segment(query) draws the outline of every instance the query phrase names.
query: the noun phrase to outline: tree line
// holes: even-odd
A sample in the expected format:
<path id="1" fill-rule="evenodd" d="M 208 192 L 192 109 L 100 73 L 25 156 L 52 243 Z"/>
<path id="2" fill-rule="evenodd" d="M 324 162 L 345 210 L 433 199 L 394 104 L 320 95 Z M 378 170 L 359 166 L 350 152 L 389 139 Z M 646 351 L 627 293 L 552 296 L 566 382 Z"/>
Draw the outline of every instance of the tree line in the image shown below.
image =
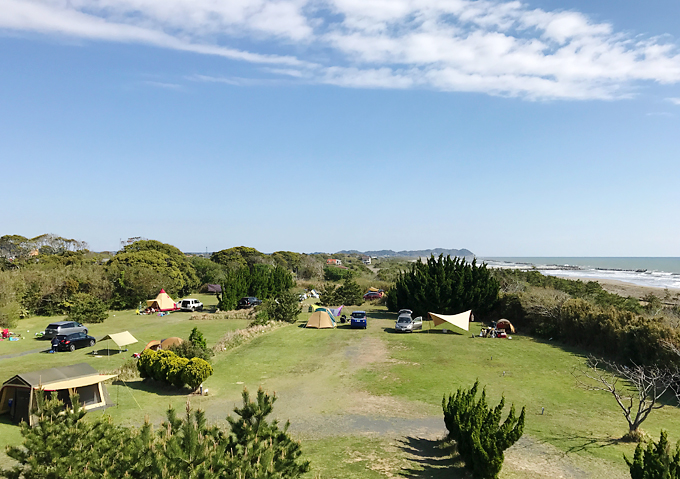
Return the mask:
<path id="1" fill-rule="evenodd" d="M 17 321 L 30 315 L 56 315 L 73 314 L 75 320 L 92 322 L 105 320 L 107 309 L 129 309 L 144 305 L 163 289 L 176 300 L 198 290 L 205 284 L 230 284 L 234 280 L 233 294 L 254 295 L 264 298 L 272 297 L 293 285 L 293 273 L 315 264 L 319 266 L 317 276 L 322 274 L 321 260 L 310 255 L 288 252 L 278 252 L 271 255 L 265 255 L 252 248 L 240 247 L 215 252 L 211 258 L 195 257 L 189 258 L 176 247 L 154 240 L 139 240 L 127 245 L 115 254 L 94 253 L 86 249 L 86 243 L 62 238 L 52 235 L 44 235 L 30 240 L 18 235 L 0 236 L 0 327 L 13 327 Z M 234 303 L 231 299 L 224 305 Z"/>

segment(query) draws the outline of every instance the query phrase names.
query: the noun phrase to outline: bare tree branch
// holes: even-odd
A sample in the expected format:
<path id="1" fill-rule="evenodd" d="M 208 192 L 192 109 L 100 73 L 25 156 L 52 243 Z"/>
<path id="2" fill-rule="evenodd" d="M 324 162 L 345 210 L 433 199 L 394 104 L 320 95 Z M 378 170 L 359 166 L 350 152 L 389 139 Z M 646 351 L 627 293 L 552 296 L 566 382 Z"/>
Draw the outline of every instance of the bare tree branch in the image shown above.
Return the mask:
<path id="1" fill-rule="evenodd" d="M 659 402 L 661 397 L 680 380 L 680 375 L 677 370 L 655 366 L 641 366 L 637 365 L 627 366 L 590 356 L 585 369 L 575 368 L 572 373 L 581 387 L 588 390 L 598 390 L 610 393 L 618 404 L 629 426 L 628 437 L 639 437 L 639 427 L 647 418 L 652 410 L 662 408 L 663 404 Z M 677 397 L 679 392 L 674 390 Z"/>

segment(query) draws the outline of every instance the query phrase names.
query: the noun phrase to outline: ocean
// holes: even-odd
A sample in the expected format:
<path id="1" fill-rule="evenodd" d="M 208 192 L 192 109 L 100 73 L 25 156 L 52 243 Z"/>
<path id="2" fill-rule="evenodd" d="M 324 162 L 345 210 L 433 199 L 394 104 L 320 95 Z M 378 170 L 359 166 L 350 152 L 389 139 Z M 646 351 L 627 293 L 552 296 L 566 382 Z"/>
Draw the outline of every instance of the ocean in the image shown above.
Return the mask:
<path id="1" fill-rule="evenodd" d="M 627 282 L 638 285 L 651 287 L 680 289 L 680 257 L 484 257 L 480 257 L 489 267 L 527 269 L 535 268 L 544 274 L 568 278 L 601 279 L 608 279 Z"/>

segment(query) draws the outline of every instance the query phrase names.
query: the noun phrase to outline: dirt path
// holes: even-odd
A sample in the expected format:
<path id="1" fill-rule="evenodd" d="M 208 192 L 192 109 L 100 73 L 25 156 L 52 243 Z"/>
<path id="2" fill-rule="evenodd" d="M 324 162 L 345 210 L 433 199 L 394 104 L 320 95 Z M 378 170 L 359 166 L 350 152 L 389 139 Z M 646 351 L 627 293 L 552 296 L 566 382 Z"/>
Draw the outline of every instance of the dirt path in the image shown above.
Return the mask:
<path id="1" fill-rule="evenodd" d="M 351 382 L 352 374 L 377 364 L 394 362 L 384 341 L 377 335 L 367 335 L 340 350 L 329 353 L 328 363 L 321 367 L 305 371 L 301 368 L 302 375 L 309 375 L 309 381 L 297 376 L 289 388 L 279 389 L 278 413 L 291 421 L 290 431 L 301 439 L 315 440 L 343 436 L 368 436 L 385 443 L 380 454 L 363 451 L 347 451 L 348 460 L 366 462 L 366 466 L 386 477 L 414 477 L 422 478 L 455 477 L 468 478 L 467 472 L 461 467 L 454 467 L 449 450 L 442 450 L 442 441 L 447 432 L 439 408 L 421 402 L 386 396 L 375 396 L 365 391 L 357 390 Z M 554 478 L 585 479 L 593 477 L 561 451 L 550 445 L 539 442 L 525 435 L 520 441 L 507 451 L 502 477 L 540 479 Z"/>

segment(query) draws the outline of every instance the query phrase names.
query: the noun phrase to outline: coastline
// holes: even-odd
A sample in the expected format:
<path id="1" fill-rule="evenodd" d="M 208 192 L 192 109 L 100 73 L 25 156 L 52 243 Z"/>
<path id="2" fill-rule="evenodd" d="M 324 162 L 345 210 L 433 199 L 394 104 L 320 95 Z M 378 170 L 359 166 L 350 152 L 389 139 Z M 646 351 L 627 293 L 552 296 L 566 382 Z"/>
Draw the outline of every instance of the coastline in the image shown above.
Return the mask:
<path id="1" fill-rule="evenodd" d="M 650 293 L 651 293 L 662 299 L 666 294 L 666 290 L 671 296 L 671 302 L 677 303 L 680 299 L 680 289 L 672 288 L 666 288 L 647 286 L 643 286 L 623 281 L 610 279 L 597 279 L 582 277 L 569 277 L 569 279 L 578 279 L 584 282 L 595 281 L 599 283 L 605 291 L 626 297 L 630 296 L 639 299 Z"/>

